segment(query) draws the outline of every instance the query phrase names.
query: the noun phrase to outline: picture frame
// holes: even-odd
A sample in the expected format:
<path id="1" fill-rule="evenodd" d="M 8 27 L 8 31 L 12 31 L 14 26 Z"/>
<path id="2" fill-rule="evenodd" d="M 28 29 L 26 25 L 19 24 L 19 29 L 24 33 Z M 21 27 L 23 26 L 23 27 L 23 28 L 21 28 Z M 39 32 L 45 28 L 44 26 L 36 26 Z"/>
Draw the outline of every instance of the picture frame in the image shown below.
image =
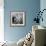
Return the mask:
<path id="1" fill-rule="evenodd" d="M 16 11 L 12 11 L 11 13 L 10 11 L 10 25 L 13 26 L 24 26 L 25 24 L 25 12 L 21 11 L 17 11 L 16 13 Z"/>

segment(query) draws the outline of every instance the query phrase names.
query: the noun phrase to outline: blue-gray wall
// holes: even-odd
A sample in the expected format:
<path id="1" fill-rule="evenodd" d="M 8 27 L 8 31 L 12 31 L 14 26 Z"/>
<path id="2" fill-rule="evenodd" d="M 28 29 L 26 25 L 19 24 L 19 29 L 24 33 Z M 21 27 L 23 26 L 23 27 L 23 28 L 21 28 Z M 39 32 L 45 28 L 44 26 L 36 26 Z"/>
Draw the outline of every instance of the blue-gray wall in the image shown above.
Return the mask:
<path id="1" fill-rule="evenodd" d="M 43 21 L 44 22 L 40 21 L 40 25 L 45 26 L 46 28 L 46 11 L 44 11 L 42 17 L 43 17 Z M 46 9 L 46 0 L 41 0 L 40 3 L 40 10 L 43 11 L 41 10 Z"/>
<path id="2" fill-rule="evenodd" d="M 34 17 L 36 17 L 36 12 L 39 11 L 40 7 L 40 0 L 4 0 L 4 36 L 5 40 L 10 41 L 17 41 L 21 38 L 25 36 L 29 31 L 31 31 Z M 26 13 L 26 26 L 22 27 L 10 27 L 10 11 L 19 11 L 19 10 L 27 12 Z"/>

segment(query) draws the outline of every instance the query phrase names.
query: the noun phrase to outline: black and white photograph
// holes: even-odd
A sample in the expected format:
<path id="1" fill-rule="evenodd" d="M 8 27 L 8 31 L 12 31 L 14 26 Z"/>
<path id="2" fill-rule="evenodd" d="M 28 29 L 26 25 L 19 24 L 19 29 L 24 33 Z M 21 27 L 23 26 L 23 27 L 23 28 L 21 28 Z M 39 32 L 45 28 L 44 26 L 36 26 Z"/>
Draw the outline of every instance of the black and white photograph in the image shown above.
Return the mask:
<path id="1" fill-rule="evenodd" d="M 11 17 L 10 22 L 11 20 L 11 26 L 24 26 L 25 24 L 25 12 L 11 12 L 11 16 L 9 17 Z"/>

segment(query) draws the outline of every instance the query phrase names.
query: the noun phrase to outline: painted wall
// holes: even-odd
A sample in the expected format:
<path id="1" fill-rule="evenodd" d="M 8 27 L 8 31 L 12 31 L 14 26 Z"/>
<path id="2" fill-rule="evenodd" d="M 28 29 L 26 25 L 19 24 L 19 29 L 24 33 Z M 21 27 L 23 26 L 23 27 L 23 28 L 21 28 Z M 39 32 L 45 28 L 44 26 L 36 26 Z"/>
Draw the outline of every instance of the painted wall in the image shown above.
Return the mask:
<path id="1" fill-rule="evenodd" d="M 5 40 L 10 41 L 17 41 L 21 38 L 25 36 L 29 31 L 31 31 L 34 17 L 36 17 L 36 14 L 35 13 L 39 11 L 40 7 L 40 0 L 4 0 L 4 34 L 5 38 L 4 36 Z M 21 10 L 26 12 L 26 25 L 23 27 L 10 27 L 10 11 L 16 11 L 19 10 L 17 11 Z"/>
<path id="2" fill-rule="evenodd" d="M 41 20 L 40 25 L 41 25 L 46 27 L 46 11 L 44 11 L 42 16 L 43 18 L 43 23 Z M 41 0 L 40 3 L 40 7 L 41 11 L 44 9 L 46 9 L 46 0 Z"/>

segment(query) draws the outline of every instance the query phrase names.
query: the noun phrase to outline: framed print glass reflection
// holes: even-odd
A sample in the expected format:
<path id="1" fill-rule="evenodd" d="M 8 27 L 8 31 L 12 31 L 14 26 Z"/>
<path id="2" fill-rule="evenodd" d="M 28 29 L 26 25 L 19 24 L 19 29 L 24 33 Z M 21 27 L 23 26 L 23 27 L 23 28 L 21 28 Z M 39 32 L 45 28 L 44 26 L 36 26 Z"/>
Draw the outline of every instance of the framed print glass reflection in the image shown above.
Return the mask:
<path id="1" fill-rule="evenodd" d="M 24 26 L 25 24 L 25 12 L 11 12 L 10 15 L 10 22 L 11 26 Z"/>

